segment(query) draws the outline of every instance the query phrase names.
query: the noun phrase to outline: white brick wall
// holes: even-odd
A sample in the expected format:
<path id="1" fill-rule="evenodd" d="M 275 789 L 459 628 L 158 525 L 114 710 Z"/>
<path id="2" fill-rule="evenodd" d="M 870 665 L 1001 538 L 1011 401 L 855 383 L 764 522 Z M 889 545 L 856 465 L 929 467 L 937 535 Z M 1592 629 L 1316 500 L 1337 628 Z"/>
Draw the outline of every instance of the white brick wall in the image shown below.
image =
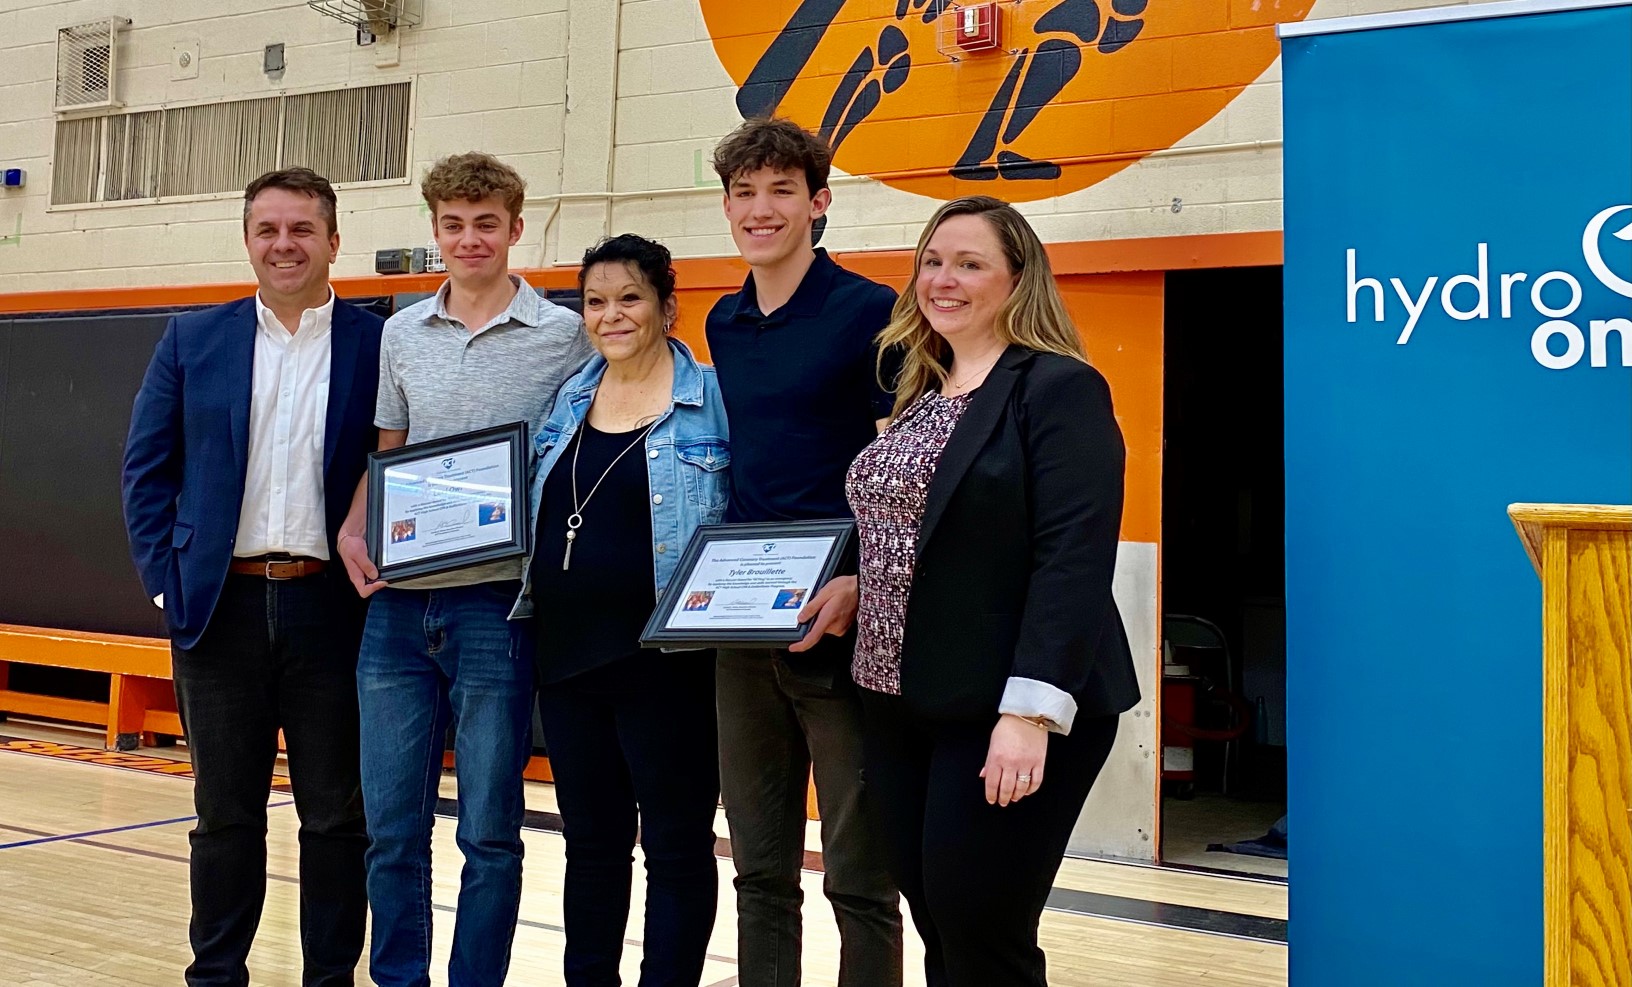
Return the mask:
<path id="1" fill-rule="evenodd" d="M 376 68 L 376 49 L 356 47 L 350 28 L 320 16 L 295 0 L 0 0 L 0 164 L 29 170 L 29 187 L 0 195 L 0 292 L 246 280 L 237 199 L 231 194 L 201 200 L 92 207 L 48 207 L 55 122 L 52 106 L 56 28 L 110 16 L 130 17 L 119 84 L 130 109 L 412 79 L 416 83 L 409 181 L 341 191 L 341 276 L 369 273 L 375 249 L 425 243 L 430 225 L 415 188 L 419 175 L 437 156 L 478 147 L 502 155 L 522 172 L 539 201 L 528 208 L 529 226 L 513 257 L 518 267 L 571 262 L 602 233 L 636 231 L 662 238 L 682 257 L 730 253 L 709 158 L 715 141 L 738 123 L 734 85 L 715 54 L 697 0 L 427 0 L 424 24 L 401 33 L 400 65 Z M 1059 241 L 1279 229 L 1280 151 L 1275 147 L 1149 158 L 1088 189 L 1023 207 L 1046 239 Z M 824 243 L 842 250 L 910 246 L 935 202 L 876 183 L 841 181 Z M 1179 143 L 1202 146 L 1280 140 L 1280 70 L 1276 62 L 1224 111 Z M 1433 5 L 1433 0 L 1320 0 L 1311 16 L 1324 17 Z M 172 80 L 171 47 L 196 41 L 201 54 L 197 79 Z M 263 45 L 285 43 L 287 70 L 274 80 L 260 70 Z M 561 193 L 613 193 L 608 201 L 552 202 Z M 689 188 L 695 192 L 646 199 L 640 191 Z"/>
<path id="2" fill-rule="evenodd" d="M 418 196 L 417 179 L 434 158 L 478 147 L 502 155 L 522 172 L 535 195 L 561 191 L 567 86 L 567 0 L 426 0 L 424 25 L 401 33 L 400 66 L 376 68 L 374 49 L 355 46 L 352 30 L 307 8 L 303 0 L 94 0 L 53 3 L 3 0 L 11 9 L 0 13 L 0 163 L 29 170 L 27 189 L 0 195 L 0 237 L 9 238 L 19 217 L 23 223 L 20 243 L 0 242 L 0 292 L 247 280 L 251 275 L 241 243 L 241 203 L 232 195 L 177 203 L 49 208 L 54 130 L 52 104 L 56 28 L 114 15 L 133 19 L 121 49 L 120 95 L 129 108 L 415 80 L 410 179 L 400 184 L 340 190 L 342 250 L 337 275 L 370 274 L 376 248 L 421 245 L 429 239 L 429 221 Z M 198 79 L 171 81 L 171 46 L 192 40 L 200 46 Z M 277 80 L 262 74 L 262 48 L 283 42 L 287 69 Z M 516 248 L 517 263 L 542 264 L 542 222 Z"/>

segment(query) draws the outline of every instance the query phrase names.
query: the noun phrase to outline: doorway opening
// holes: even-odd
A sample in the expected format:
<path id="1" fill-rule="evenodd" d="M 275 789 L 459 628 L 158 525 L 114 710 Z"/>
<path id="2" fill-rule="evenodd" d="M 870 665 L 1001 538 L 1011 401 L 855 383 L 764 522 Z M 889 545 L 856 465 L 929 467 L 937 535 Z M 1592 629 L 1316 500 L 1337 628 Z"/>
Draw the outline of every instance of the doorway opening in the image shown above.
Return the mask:
<path id="1" fill-rule="evenodd" d="M 1282 269 L 1274 266 L 1169 272 L 1166 281 L 1162 566 L 1162 825 L 1160 857 L 1164 864 L 1284 878 L 1286 822 L 1283 395 Z"/>

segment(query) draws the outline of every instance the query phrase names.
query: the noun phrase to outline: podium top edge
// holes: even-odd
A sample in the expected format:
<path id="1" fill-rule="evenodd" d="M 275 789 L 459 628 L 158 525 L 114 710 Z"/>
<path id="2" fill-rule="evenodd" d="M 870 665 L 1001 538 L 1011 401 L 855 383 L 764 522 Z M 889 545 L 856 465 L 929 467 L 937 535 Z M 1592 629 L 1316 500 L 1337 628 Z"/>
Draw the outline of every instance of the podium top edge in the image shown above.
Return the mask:
<path id="1" fill-rule="evenodd" d="M 1595 529 L 1621 529 L 1632 530 L 1632 505 L 1515 503 L 1508 506 L 1507 512 L 1512 521 L 1546 526 Z"/>

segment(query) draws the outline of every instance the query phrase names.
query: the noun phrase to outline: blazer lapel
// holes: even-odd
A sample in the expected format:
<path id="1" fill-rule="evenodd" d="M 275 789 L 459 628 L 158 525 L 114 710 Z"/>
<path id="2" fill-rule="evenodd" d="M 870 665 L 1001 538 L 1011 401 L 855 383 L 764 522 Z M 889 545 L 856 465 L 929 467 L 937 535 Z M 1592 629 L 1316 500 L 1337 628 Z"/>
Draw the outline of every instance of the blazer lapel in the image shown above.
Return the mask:
<path id="1" fill-rule="evenodd" d="M 331 363 L 329 381 L 329 395 L 324 432 L 323 475 L 327 475 L 346 416 L 346 408 L 356 368 L 358 350 L 362 337 L 354 320 L 351 307 L 337 300 L 331 325 Z"/>
<path id="2" fill-rule="evenodd" d="M 1019 366 L 1031 355 L 1019 346 L 1011 345 L 978 388 L 945 446 L 926 495 L 926 508 L 917 539 L 917 555 L 922 558 L 928 541 L 958 485 L 1000 421 L 1019 376 Z"/>
<path id="3" fill-rule="evenodd" d="M 241 501 L 246 480 L 249 438 L 249 422 L 254 382 L 254 356 L 256 335 L 259 331 L 257 309 L 254 299 L 250 299 L 244 310 L 244 315 L 234 321 L 226 356 L 230 364 L 227 379 L 241 382 L 234 395 L 230 411 L 230 424 L 239 497 Z"/>

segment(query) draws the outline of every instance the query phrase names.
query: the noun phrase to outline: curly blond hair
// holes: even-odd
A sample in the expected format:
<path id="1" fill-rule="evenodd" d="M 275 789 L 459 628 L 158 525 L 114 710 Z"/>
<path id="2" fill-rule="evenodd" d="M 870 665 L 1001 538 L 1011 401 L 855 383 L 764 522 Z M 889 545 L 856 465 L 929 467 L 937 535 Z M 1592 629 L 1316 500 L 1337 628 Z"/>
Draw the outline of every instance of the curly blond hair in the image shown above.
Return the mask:
<path id="1" fill-rule="evenodd" d="M 515 169 L 490 154 L 474 151 L 443 157 L 431 167 L 421 182 L 421 192 L 435 219 L 438 203 L 464 200 L 473 202 L 492 196 L 500 197 L 512 221 L 521 215 L 527 185 Z"/>

